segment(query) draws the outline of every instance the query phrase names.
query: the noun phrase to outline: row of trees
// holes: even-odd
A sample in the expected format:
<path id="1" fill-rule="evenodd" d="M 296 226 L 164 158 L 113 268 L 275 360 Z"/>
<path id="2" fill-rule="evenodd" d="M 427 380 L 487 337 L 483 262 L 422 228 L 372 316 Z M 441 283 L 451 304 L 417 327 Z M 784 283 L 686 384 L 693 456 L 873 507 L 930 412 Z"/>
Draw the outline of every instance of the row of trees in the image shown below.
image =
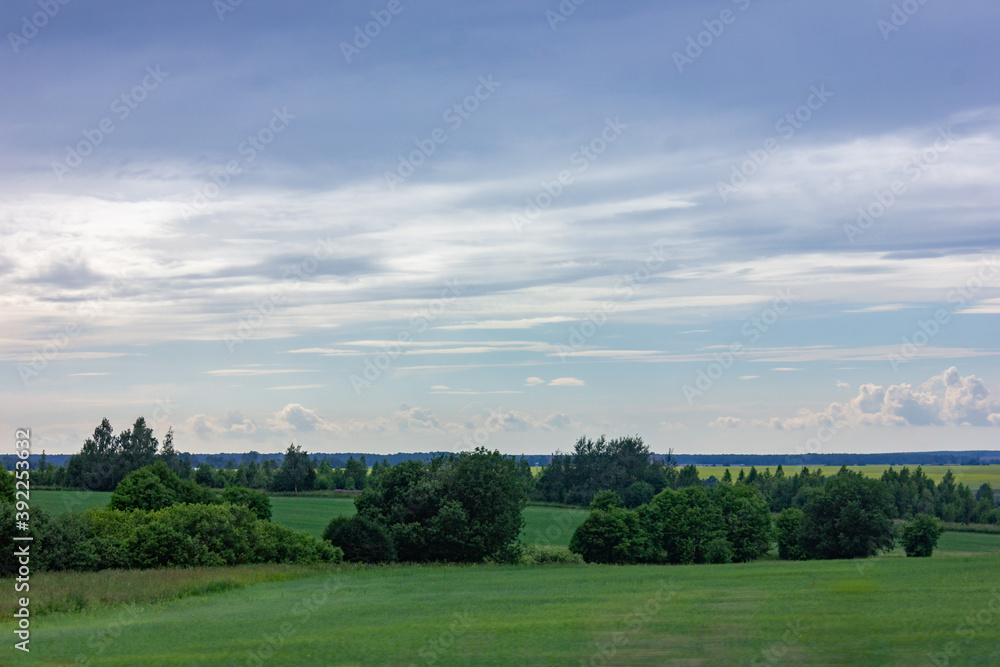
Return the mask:
<path id="1" fill-rule="evenodd" d="M 203 486 L 217 488 L 236 486 L 275 492 L 294 492 L 329 489 L 362 490 L 370 483 L 368 467 L 363 455 L 359 461 L 351 457 L 341 469 L 332 469 L 328 461 L 316 462 L 297 446 L 291 444 L 280 467 L 274 460 L 242 462 L 237 466 L 231 461 L 223 469 L 203 464 L 195 469 L 188 454 L 179 455 L 173 446 L 173 431 L 168 429 L 161 446 L 142 416 L 129 428 L 117 434 L 106 417 L 85 442 L 80 452 L 70 457 L 66 466 L 56 466 L 47 462 L 43 453 L 32 475 L 34 486 L 72 487 L 98 491 L 112 491 L 130 473 L 159 460 L 181 479 L 194 481 Z M 386 461 L 375 463 L 371 471 L 375 476 L 390 466 Z"/>
<path id="2" fill-rule="evenodd" d="M 769 505 L 758 487 L 744 483 L 662 490 L 650 502 L 633 509 L 625 508 L 616 491 L 599 492 L 591 504 L 591 513 L 573 535 L 569 548 L 590 563 L 715 563 L 752 561 L 767 553 L 776 537 L 780 557 L 788 560 L 866 558 L 894 548 L 897 533 L 892 517 L 896 509 L 888 486 L 882 482 L 844 469 L 810 494 L 802 509 L 786 508 L 773 525 Z M 936 518 L 920 513 L 906 526 L 901 535 L 908 556 L 930 556 L 941 530 Z"/>

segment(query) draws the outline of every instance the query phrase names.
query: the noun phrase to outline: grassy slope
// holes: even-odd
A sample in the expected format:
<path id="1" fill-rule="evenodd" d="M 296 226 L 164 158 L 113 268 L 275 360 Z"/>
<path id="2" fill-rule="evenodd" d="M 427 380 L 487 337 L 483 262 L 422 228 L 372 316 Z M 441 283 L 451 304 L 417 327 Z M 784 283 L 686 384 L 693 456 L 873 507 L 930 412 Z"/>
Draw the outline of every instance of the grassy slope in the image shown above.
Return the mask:
<path id="1" fill-rule="evenodd" d="M 884 558 L 863 564 L 850 561 L 792 563 L 772 562 L 725 566 L 632 567 L 446 567 L 348 568 L 311 578 L 257 586 L 134 609 L 51 616 L 33 627 L 31 664 L 56 664 L 82 656 L 98 657 L 101 665 L 160 665 L 243 664 L 257 650 L 269 665 L 336 664 L 429 664 L 430 652 L 436 652 L 437 664 L 589 664 L 599 646 L 613 652 L 606 664 L 668 664 L 676 659 L 708 664 L 733 664 L 766 658 L 764 651 L 773 651 L 781 663 L 864 664 L 924 664 L 928 655 L 956 642 L 951 664 L 1000 664 L 1000 627 L 995 616 L 969 626 L 969 612 L 988 607 L 992 594 L 983 582 L 993 580 L 1000 569 L 1000 556 L 923 559 Z"/>

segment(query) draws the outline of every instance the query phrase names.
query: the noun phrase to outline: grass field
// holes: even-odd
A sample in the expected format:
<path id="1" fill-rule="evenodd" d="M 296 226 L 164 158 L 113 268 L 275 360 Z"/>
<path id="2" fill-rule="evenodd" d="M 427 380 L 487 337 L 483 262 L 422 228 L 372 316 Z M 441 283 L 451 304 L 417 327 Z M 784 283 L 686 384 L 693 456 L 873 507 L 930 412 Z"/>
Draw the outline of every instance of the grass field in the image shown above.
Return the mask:
<path id="1" fill-rule="evenodd" d="M 266 664 L 270 665 L 457 664 L 509 665 L 562 664 L 874 664 L 903 665 L 927 664 L 930 655 L 951 651 L 949 664 L 1000 665 L 1000 611 L 1000 594 L 988 585 L 1000 570 L 1000 556 L 929 559 L 882 558 L 867 562 L 840 561 L 709 566 L 445 567 L 338 568 L 291 581 L 268 583 L 198 597 L 76 614 L 54 614 L 33 626 L 31 660 L 12 655 L 9 664 L 68 665 L 82 656 L 107 666 Z"/>

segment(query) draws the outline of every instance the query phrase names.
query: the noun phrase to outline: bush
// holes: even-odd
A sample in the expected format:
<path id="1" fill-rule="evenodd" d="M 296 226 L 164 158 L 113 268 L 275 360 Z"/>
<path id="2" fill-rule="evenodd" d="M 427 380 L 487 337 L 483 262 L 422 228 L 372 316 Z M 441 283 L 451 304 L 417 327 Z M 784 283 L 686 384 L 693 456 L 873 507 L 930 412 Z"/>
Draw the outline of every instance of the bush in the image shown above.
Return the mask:
<path id="1" fill-rule="evenodd" d="M 572 552 L 567 547 L 557 546 L 546 546 L 534 544 L 528 544 L 523 546 L 521 561 L 522 565 L 576 564 L 584 564 L 584 559 L 580 554 Z"/>
<path id="2" fill-rule="evenodd" d="M 158 461 L 153 464 L 138 469 L 125 476 L 115 489 L 108 504 L 108 508 L 120 510 L 159 510 L 179 503 L 212 504 L 219 501 L 210 489 L 190 480 L 183 480 L 162 461 Z"/>
<path id="3" fill-rule="evenodd" d="M 222 502 L 248 507 L 254 513 L 258 519 L 266 520 L 270 520 L 272 516 L 272 510 L 269 496 L 263 492 L 239 486 L 230 486 L 225 489 L 221 495 Z"/>
<path id="4" fill-rule="evenodd" d="M 728 540 L 720 537 L 712 540 L 705 545 L 705 562 L 712 564 L 727 564 L 733 562 L 733 550 Z"/>
<path id="5" fill-rule="evenodd" d="M 570 541 L 569 550 L 581 556 L 587 563 L 625 564 L 638 562 L 645 537 L 642 530 L 636 512 L 619 507 L 609 506 L 607 510 L 593 509 L 588 517 L 575 531 Z"/>
<path id="6" fill-rule="evenodd" d="M 15 503 L 15 476 L 0 465 L 0 501 L 5 501 L 11 503 Z"/>
<path id="7" fill-rule="evenodd" d="M 803 518 L 803 512 L 796 508 L 787 508 L 781 512 L 776 521 L 776 535 L 779 557 L 784 560 L 802 560 L 806 558 L 805 552 L 799 544 L 800 534 Z"/>
<path id="8" fill-rule="evenodd" d="M 930 557 L 944 528 L 935 517 L 925 514 L 918 514 L 908 523 L 904 527 L 902 531 L 902 540 L 907 557 Z"/>
<path id="9" fill-rule="evenodd" d="M 342 549 L 344 559 L 351 562 L 376 563 L 385 563 L 397 561 L 397 555 L 392 539 L 383 525 L 364 516 L 356 515 L 352 517 L 338 517 L 333 519 L 324 530 L 323 539 Z"/>

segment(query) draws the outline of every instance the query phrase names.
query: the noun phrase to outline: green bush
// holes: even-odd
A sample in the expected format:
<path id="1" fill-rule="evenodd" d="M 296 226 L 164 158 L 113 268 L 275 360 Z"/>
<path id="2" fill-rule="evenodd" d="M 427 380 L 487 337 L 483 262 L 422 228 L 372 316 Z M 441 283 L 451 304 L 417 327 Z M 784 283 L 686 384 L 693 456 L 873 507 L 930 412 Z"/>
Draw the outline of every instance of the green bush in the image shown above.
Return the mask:
<path id="1" fill-rule="evenodd" d="M 757 487 L 746 485 L 729 486 L 719 485 L 713 489 L 710 495 L 721 511 L 725 530 L 725 537 L 731 547 L 731 559 L 736 562 L 747 562 L 758 559 L 770 550 L 772 538 L 772 521 L 769 505 Z"/>
<path id="2" fill-rule="evenodd" d="M 5 501 L 11 503 L 15 503 L 15 476 L 0 465 L 0 501 Z"/>
<path id="3" fill-rule="evenodd" d="M 584 559 L 580 554 L 572 552 L 567 547 L 557 546 L 548 546 L 532 544 L 528 544 L 523 546 L 520 564 L 526 565 L 574 564 L 584 564 Z"/>
<path id="4" fill-rule="evenodd" d="M 272 510 L 269 496 L 263 492 L 239 486 L 230 486 L 225 489 L 221 495 L 222 502 L 248 507 L 256 515 L 258 519 L 266 520 L 270 520 L 272 516 Z"/>
<path id="5" fill-rule="evenodd" d="M 364 516 L 355 515 L 351 517 L 338 517 L 333 519 L 324 530 L 323 539 L 342 549 L 344 559 L 350 562 L 377 563 L 393 562 L 397 560 L 396 550 L 391 537 L 383 525 Z"/>
<path id="6" fill-rule="evenodd" d="M 786 560 L 805 560 L 806 555 L 799 542 L 803 516 L 803 512 L 796 508 L 787 508 L 781 512 L 776 521 L 776 538 L 778 545 L 778 553 L 780 558 Z"/>
<path id="7" fill-rule="evenodd" d="M 607 509 L 592 509 L 588 517 L 576 530 L 571 538 L 569 550 L 579 555 L 588 563 L 624 564 L 639 562 L 645 539 L 637 514 L 633 511 L 611 505 L 605 505 Z"/>
<path id="8" fill-rule="evenodd" d="M 733 549 L 727 539 L 720 537 L 716 537 L 705 545 L 705 562 L 712 564 L 725 564 L 732 563 L 734 559 Z"/>
<path id="9" fill-rule="evenodd" d="M 655 490 L 652 484 L 644 481 L 638 481 L 629 486 L 625 491 L 623 500 L 626 507 L 632 509 L 650 502 L 655 494 Z"/>
<path id="10" fill-rule="evenodd" d="M 662 549 L 668 562 L 677 564 L 684 563 L 704 563 L 706 558 L 706 546 L 715 539 L 726 535 L 726 526 L 722 511 L 703 487 L 689 487 L 676 491 L 666 489 L 653 498 L 649 506 L 651 510 L 650 522 L 655 533 L 649 537 Z"/>
<path id="11" fill-rule="evenodd" d="M 935 517 L 925 514 L 918 514 L 909 522 L 905 525 L 902 531 L 902 540 L 905 552 L 908 557 L 930 557 L 944 528 Z"/>
<path id="12" fill-rule="evenodd" d="M 138 469 L 125 476 L 115 489 L 108 504 L 108 508 L 122 510 L 158 510 L 180 503 L 216 504 L 219 500 L 210 489 L 190 480 L 183 480 L 162 461 L 158 461 L 153 464 Z"/>

